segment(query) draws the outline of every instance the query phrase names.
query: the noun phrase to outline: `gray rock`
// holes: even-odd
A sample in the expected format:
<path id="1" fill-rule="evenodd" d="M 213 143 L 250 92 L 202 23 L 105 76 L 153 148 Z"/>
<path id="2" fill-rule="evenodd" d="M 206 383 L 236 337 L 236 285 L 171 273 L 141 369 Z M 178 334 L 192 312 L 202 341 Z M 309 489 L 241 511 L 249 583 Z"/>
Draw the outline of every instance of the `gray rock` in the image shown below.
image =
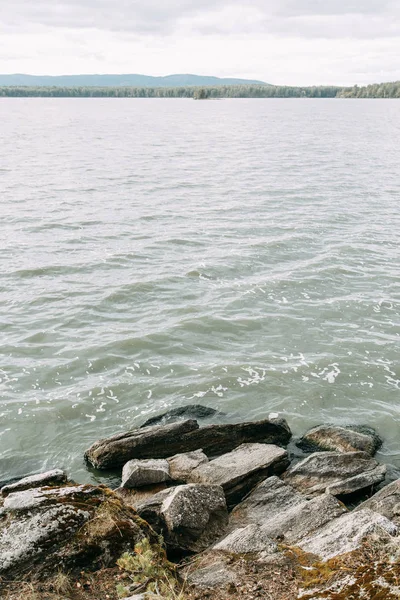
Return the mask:
<path id="1" fill-rule="evenodd" d="M 58 485 L 67 481 L 67 476 L 65 472 L 59 469 L 54 469 L 54 470 L 26 477 L 12 484 L 4 486 L 1 490 L 2 495 L 5 496 L 10 493 L 43 486 L 53 486 Z"/>
<path id="2" fill-rule="evenodd" d="M 239 554 L 262 552 L 269 554 L 273 554 L 278 552 L 278 546 L 259 526 L 253 524 L 245 527 L 236 529 L 214 546 L 214 550 L 219 550 Z"/>
<path id="3" fill-rule="evenodd" d="M 170 480 L 170 471 L 168 461 L 160 459 L 136 460 L 138 459 L 127 462 L 124 466 L 122 473 L 122 480 L 121 487 L 126 488 L 137 488 L 145 486 L 158 484 Z"/>
<path id="4" fill-rule="evenodd" d="M 194 420 L 187 420 L 182 422 L 161 426 L 155 426 L 136 429 L 124 433 L 120 433 L 109 438 L 97 441 L 85 454 L 85 458 L 96 468 L 103 469 L 122 466 L 131 459 L 165 458 L 180 451 L 182 437 L 199 428 L 198 423 Z"/>
<path id="5" fill-rule="evenodd" d="M 261 421 L 232 424 L 211 425 L 200 428 L 194 419 L 162 426 L 155 426 L 136 429 L 125 433 L 121 433 L 106 439 L 100 440 L 94 444 L 85 454 L 85 458 L 95 467 L 101 469 L 117 467 L 122 465 L 132 459 L 157 458 L 167 458 L 176 454 L 190 452 L 202 448 L 207 456 L 215 457 L 230 451 L 244 443 L 254 443 L 258 442 L 282 445 L 286 444 L 291 436 L 290 428 L 284 419 L 278 418 L 272 418 Z"/>
<path id="6" fill-rule="evenodd" d="M 398 530 L 396 526 L 390 521 L 384 517 L 368 509 L 364 509 L 356 512 L 352 512 L 344 515 L 335 520 L 318 530 L 311 536 L 305 539 L 297 545 L 306 552 L 319 556 L 324 561 L 353 551 L 359 548 L 367 537 L 373 536 L 375 541 L 390 542 L 391 536 L 395 536 Z"/>
<path id="7" fill-rule="evenodd" d="M 397 480 L 386 486 L 369 499 L 361 504 L 355 509 L 356 511 L 360 510 L 369 509 L 382 515 L 389 519 L 394 521 L 396 525 L 400 525 L 400 480 Z"/>
<path id="8" fill-rule="evenodd" d="M 230 519 L 230 529 L 251 524 L 257 526 L 262 534 L 272 539 L 279 539 L 291 545 L 308 536 L 314 531 L 347 511 L 343 504 L 329 494 L 325 494 L 310 500 L 276 477 L 272 477 L 260 483 L 250 495 L 232 511 Z"/>
<path id="9" fill-rule="evenodd" d="M 185 406 L 172 409 L 154 417 L 149 418 L 141 427 L 144 427 L 156 425 L 163 425 L 190 418 L 191 419 L 201 419 L 213 417 L 222 417 L 226 414 L 207 406 L 195 404 L 191 404 Z"/>
<path id="10" fill-rule="evenodd" d="M 178 454 L 168 459 L 171 479 L 178 482 L 186 482 L 188 481 L 193 470 L 202 464 L 209 463 L 208 458 L 201 449 L 196 451 L 180 454 Z"/>
<path id="11" fill-rule="evenodd" d="M 341 453 L 337 452 L 320 452 L 311 455 L 300 462 L 290 467 L 283 477 L 285 481 L 299 491 L 305 493 L 313 495 L 326 492 L 338 496 L 348 495 L 372 487 L 385 479 L 386 466 L 380 464 L 364 452 Z"/>
<path id="12" fill-rule="evenodd" d="M 188 583 L 197 588 L 212 588 L 224 586 L 231 584 L 236 584 L 238 581 L 237 575 L 222 560 L 215 560 L 213 564 L 202 567 L 191 572 L 189 572 L 187 579 Z"/>
<path id="13" fill-rule="evenodd" d="M 22 511 L 32 510 L 42 505 L 54 503 L 54 501 L 64 501 L 70 498 L 78 495 L 84 498 L 98 493 L 96 487 L 85 485 L 72 486 L 55 488 L 35 488 L 9 494 L 4 500 L 3 505 L 3 509 L 15 512 Z"/>
<path id="14" fill-rule="evenodd" d="M 371 428 L 360 426 L 355 426 L 343 427 L 331 425 L 323 425 L 312 428 L 295 444 L 306 452 L 330 451 L 343 452 L 349 452 L 362 451 L 373 456 L 382 444 L 382 440 L 375 431 Z"/>
<path id="15" fill-rule="evenodd" d="M 158 532 L 163 534 L 167 547 L 174 550 L 196 552 L 201 552 L 210 546 L 224 534 L 228 523 L 228 514 L 224 494 L 221 487 L 214 485 L 189 484 L 179 486 L 160 492 L 137 507 L 138 514 L 145 520 Z"/>
<path id="16" fill-rule="evenodd" d="M 269 475 L 282 472 L 287 466 L 289 462 L 286 450 L 272 444 L 243 444 L 233 451 L 196 468 L 190 475 L 190 480 L 199 483 L 219 485 L 223 488 L 229 506 L 238 502 L 258 483 Z"/>
<path id="17" fill-rule="evenodd" d="M 0 577 L 10 581 L 27 573 L 32 573 L 32 577 L 46 579 L 48 573 L 64 568 L 68 571 L 76 568 L 80 569 L 86 566 L 95 569 L 115 560 L 126 550 L 133 550 L 136 543 L 146 536 L 155 541 L 155 536 L 147 524 L 142 521 L 133 510 L 119 503 L 114 494 L 105 488 L 87 485 L 55 488 L 44 488 L 30 489 L 9 494 L 4 500 L 0 521 Z"/>

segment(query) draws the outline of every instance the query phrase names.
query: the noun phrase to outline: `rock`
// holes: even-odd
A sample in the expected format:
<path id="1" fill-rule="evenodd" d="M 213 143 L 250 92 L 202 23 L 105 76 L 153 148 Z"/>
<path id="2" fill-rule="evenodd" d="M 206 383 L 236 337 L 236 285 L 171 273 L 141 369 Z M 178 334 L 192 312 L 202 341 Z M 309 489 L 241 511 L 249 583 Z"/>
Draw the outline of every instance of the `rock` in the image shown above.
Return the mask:
<path id="1" fill-rule="evenodd" d="M 165 482 L 150 486 L 146 486 L 136 489 L 129 489 L 120 487 L 114 490 L 114 493 L 127 505 L 131 507 L 136 509 L 140 504 L 142 504 L 163 490 L 167 489 L 167 484 Z"/>
<path id="2" fill-rule="evenodd" d="M 137 488 L 161 483 L 170 480 L 170 471 L 168 461 L 160 459 L 152 460 L 153 459 L 143 460 L 139 460 L 135 459 L 128 462 L 124 465 L 122 473 L 122 480 L 121 487 L 126 488 Z"/>
<path id="3" fill-rule="evenodd" d="M 4 499 L 0 517 L 0 577 L 10 581 L 16 578 L 21 579 L 24 573 L 32 573 L 39 581 L 44 580 L 51 574 L 61 569 L 68 571 L 80 570 L 86 566 L 94 569 L 113 564 L 124 551 L 133 551 L 136 543 L 146 537 L 155 542 L 157 537 L 132 509 L 123 505 L 113 493 L 105 488 L 88 485 L 53 488 L 39 488 L 11 493 Z"/>
<path id="4" fill-rule="evenodd" d="M 65 472 L 59 469 L 54 469 L 54 470 L 39 474 L 26 477 L 17 481 L 17 482 L 5 486 L 1 488 L 2 495 L 5 496 L 13 492 L 44 486 L 53 486 L 58 485 L 67 481 L 67 476 Z"/>
<path id="5" fill-rule="evenodd" d="M 85 458 L 96 468 L 103 469 L 121 466 L 132 459 L 165 458 L 180 451 L 182 437 L 199 428 L 198 424 L 194 419 L 163 426 L 155 426 L 136 429 L 97 441 L 85 454 Z"/>
<path id="6" fill-rule="evenodd" d="M 277 446 L 269 444 L 243 444 L 234 450 L 198 467 L 190 474 L 190 481 L 200 483 L 218 485 L 222 487 L 227 499 L 228 505 L 232 505 L 238 502 L 258 483 L 269 475 L 283 472 L 289 463 L 287 451 Z"/>
<path id="7" fill-rule="evenodd" d="M 265 552 L 268 554 L 273 554 L 278 552 L 278 546 L 259 526 L 253 524 L 245 527 L 236 529 L 213 547 L 214 549 L 238 554 L 254 553 L 259 552 Z"/>
<path id="8" fill-rule="evenodd" d="M 285 481 L 299 491 L 308 494 L 317 494 L 326 492 L 336 496 L 342 496 L 352 494 L 372 487 L 385 479 L 386 466 L 380 464 L 364 452 L 341 453 L 337 452 L 320 452 L 311 455 L 288 469 L 284 476 Z"/>
<path id="9" fill-rule="evenodd" d="M 318 530 L 311 536 L 302 541 L 297 545 L 304 551 L 318 556 L 325 561 L 337 556 L 351 552 L 359 548 L 367 537 L 373 535 L 375 542 L 379 541 L 386 543 L 390 541 L 392 536 L 396 535 L 397 531 L 397 527 L 390 521 L 384 517 L 368 509 L 364 509 L 356 512 L 352 512 L 344 515 L 335 520 Z"/>
<path id="10" fill-rule="evenodd" d="M 272 477 L 260 483 L 250 495 L 232 511 L 230 519 L 230 530 L 252 524 L 258 527 L 262 534 L 272 539 L 279 539 L 291 545 L 308 536 L 314 531 L 347 511 L 343 504 L 331 495 L 326 494 L 310 500 L 276 477 Z"/>
<path id="11" fill-rule="evenodd" d="M 400 525 L 400 479 L 393 482 L 379 491 L 373 496 L 358 506 L 355 510 L 357 511 L 367 509 L 369 509 L 384 516 L 390 520 L 392 520 L 398 525 Z"/>
<path id="12" fill-rule="evenodd" d="M 208 458 L 201 449 L 196 451 L 180 454 L 178 454 L 168 459 L 171 479 L 178 482 L 187 482 L 193 470 L 202 464 L 208 463 Z"/>
<path id="13" fill-rule="evenodd" d="M 137 507 L 138 514 L 145 520 L 158 532 L 163 534 L 167 547 L 175 551 L 194 552 L 201 552 L 210 546 L 224 534 L 228 521 L 228 514 L 224 494 L 221 487 L 214 485 L 189 484 L 175 487 L 159 493 Z"/>
<path id="14" fill-rule="evenodd" d="M 212 588 L 224 586 L 237 583 L 238 579 L 233 569 L 229 568 L 223 560 L 213 560 L 214 564 L 208 565 L 195 570 L 189 573 L 187 579 L 188 583 L 196 588 Z"/>
<path id="15" fill-rule="evenodd" d="M 201 419 L 213 417 L 218 417 L 227 416 L 223 413 L 210 407 L 194 404 L 189 405 L 169 410 L 162 414 L 148 419 L 141 427 L 144 427 L 156 425 L 163 425 L 190 418 L 191 419 Z"/>
<path id="16" fill-rule="evenodd" d="M 365 452 L 371 456 L 375 454 L 382 444 L 382 440 L 373 429 L 363 426 L 355 426 L 343 427 L 331 425 L 321 425 L 310 430 L 295 444 L 306 452 L 330 451 L 343 452 L 350 452 L 361 451 Z"/>
<path id="17" fill-rule="evenodd" d="M 285 420 L 280 418 L 274 418 L 261 421 L 232 424 L 211 425 L 200 428 L 195 420 L 188 420 L 167 425 L 141 428 L 115 435 L 110 438 L 99 440 L 85 453 L 85 458 L 95 467 L 101 469 L 112 468 L 120 466 L 132 459 L 167 458 L 179 453 L 186 453 L 202 448 L 207 456 L 215 457 L 232 450 L 243 443 L 258 442 L 284 445 L 289 441 L 291 434 L 289 427 Z"/>

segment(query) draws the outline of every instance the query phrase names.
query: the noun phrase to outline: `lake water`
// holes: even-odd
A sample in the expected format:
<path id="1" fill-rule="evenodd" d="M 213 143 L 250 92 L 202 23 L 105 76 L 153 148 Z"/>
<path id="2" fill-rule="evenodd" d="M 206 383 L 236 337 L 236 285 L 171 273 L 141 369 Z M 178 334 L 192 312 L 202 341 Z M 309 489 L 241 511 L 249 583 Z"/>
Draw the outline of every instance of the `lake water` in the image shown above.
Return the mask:
<path id="1" fill-rule="evenodd" d="M 138 424 L 164 409 L 195 402 L 221 409 L 232 418 L 258 419 L 277 411 L 287 418 L 295 435 L 320 422 L 369 424 L 376 427 L 385 440 L 380 459 L 400 467 L 400 142 L 400 100 L 221 100 L 15 99 L 0 99 L 0 208 L 0 480 L 57 466 L 65 467 L 78 482 L 98 477 L 86 470 L 82 453 L 95 440 Z"/>

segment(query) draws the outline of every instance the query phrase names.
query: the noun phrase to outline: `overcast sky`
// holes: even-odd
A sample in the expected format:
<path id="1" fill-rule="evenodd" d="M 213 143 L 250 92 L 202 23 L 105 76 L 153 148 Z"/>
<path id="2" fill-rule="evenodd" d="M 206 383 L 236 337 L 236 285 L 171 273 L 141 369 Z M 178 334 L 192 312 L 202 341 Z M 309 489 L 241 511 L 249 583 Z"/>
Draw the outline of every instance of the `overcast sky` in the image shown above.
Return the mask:
<path id="1" fill-rule="evenodd" d="M 400 80 L 400 0 L 4 0 L 0 0 L 0 73 L 58 74 L 89 73 L 139 73 L 153 75 L 183 73 L 254 78 L 277 84 L 307 85 L 316 84 L 348 84 Z"/>

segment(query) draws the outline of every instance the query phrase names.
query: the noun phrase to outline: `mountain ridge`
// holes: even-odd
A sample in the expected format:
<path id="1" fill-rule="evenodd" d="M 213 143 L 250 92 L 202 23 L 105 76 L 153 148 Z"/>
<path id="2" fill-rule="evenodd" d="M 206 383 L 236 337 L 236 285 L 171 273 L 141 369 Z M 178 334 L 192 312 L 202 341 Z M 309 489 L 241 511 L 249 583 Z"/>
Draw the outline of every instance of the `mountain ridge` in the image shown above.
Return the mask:
<path id="1" fill-rule="evenodd" d="M 158 77 L 136 74 L 94 74 L 60 75 L 55 76 L 20 74 L 0 74 L 0 86 L 37 86 L 72 87 L 79 86 L 88 87 L 92 86 L 111 87 L 162 87 L 222 85 L 270 85 L 266 83 L 258 80 L 235 78 L 221 78 L 213 76 L 205 76 L 190 74 L 174 74 L 166 76 Z"/>

